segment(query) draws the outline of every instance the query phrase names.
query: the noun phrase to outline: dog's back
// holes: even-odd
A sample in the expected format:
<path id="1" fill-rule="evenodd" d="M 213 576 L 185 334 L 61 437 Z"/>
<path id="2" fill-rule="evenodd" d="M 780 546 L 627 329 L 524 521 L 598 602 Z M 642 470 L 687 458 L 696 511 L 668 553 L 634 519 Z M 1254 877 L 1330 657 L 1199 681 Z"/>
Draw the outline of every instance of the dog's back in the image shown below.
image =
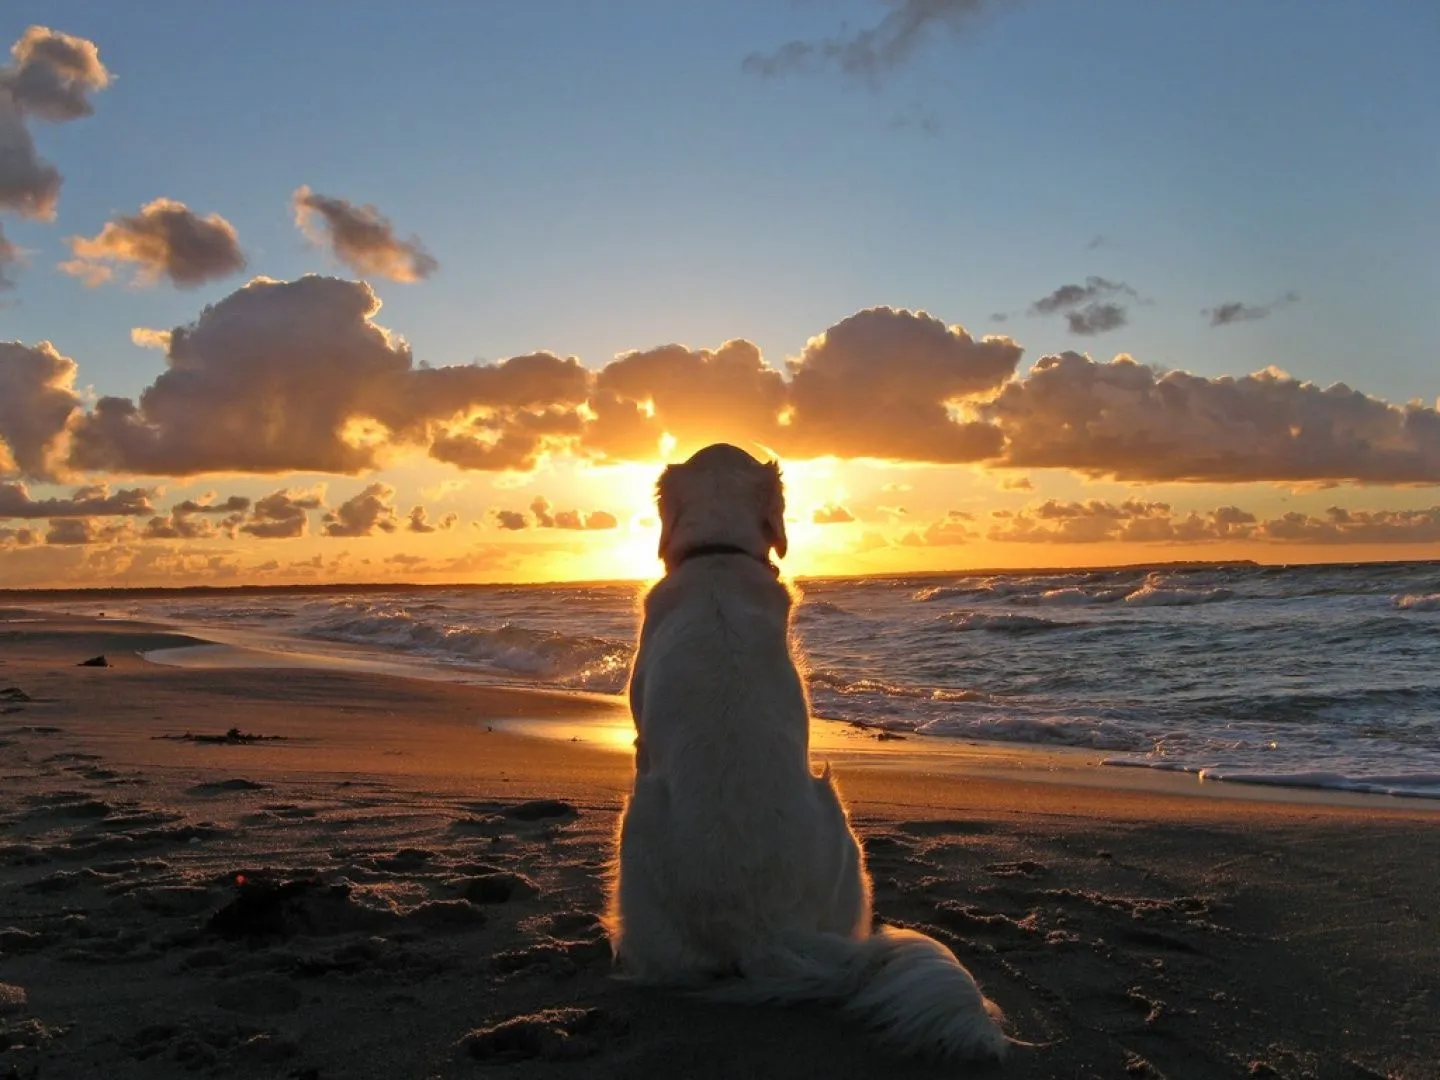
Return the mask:
<path id="1" fill-rule="evenodd" d="M 641 765 L 625 826 L 618 907 L 624 916 L 618 952 L 630 971 L 639 976 L 688 970 L 697 977 L 728 972 L 773 933 L 794 925 L 850 933 L 855 927 L 816 916 L 833 908 L 826 895 L 844 874 L 849 829 L 828 782 L 812 777 L 808 763 L 808 711 L 803 687 L 787 649 L 790 595 L 766 567 L 747 557 L 697 559 L 668 576 L 647 596 L 645 625 L 630 692 L 637 723 Z M 624 857 L 639 851 L 653 873 L 627 876 Z M 690 949 L 666 949 L 671 940 L 690 942 Z M 660 935 L 648 933 L 654 922 L 668 925 Z M 862 915 L 851 903 L 850 922 Z"/>

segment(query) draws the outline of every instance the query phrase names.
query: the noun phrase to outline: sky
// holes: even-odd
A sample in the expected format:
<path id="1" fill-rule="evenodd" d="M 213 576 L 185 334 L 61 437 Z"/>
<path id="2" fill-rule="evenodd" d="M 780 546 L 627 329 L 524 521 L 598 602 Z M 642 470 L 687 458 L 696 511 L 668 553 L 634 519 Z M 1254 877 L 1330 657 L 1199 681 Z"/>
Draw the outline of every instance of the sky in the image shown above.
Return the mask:
<path id="1" fill-rule="evenodd" d="M 411 5 L 8 0 L 1 11 L 0 238 L 0 587 L 380 581 L 475 582 L 647 578 L 659 572 L 653 488 L 661 467 L 717 440 L 781 461 L 787 488 L 788 572 L 800 576 L 1247 558 L 1269 563 L 1440 557 L 1440 304 L 1439 10 L 1428 0 L 1176 0 L 842 0 L 639 0 Z"/>

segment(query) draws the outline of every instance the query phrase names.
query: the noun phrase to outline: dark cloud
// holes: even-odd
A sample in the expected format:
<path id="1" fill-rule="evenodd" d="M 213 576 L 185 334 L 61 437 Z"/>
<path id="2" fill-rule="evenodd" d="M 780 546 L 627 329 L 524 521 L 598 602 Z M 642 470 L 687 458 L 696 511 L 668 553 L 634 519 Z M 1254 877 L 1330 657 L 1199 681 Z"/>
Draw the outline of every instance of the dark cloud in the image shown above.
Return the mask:
<path id="1" fill-rule="evenodd" d="M 195 540 L 210 539 L 220 535 L 222 529 L 212 521 L 204 517 L 184 514 L 174 510 L 169 516 L 157 516 L 150 519 L 141 534 L 142 539 L 150 540 L 173 539 Z"/>
<path id="2" fill-rule="evenodd" d="M 15 283 L 10 274 L 14 268 L 22 264 L 24 260 L 20 250 L 5 234 L 3 226 L 0 226 L 0 292 L 11 290 L 15 287 Z"/>
<path id="3" fill-rule="evenodd" d="M 949 463 L 975 461 L 996 455 L 1002 446 L 1000 432 L 987 422 L 953 416 L 951 407 L 965 399 L 993 392 L 1012 376 L 1023 350 L 1007 337 L 987 337 L 977 342 L 962 326 L 949 326 L 925 313 L 879 307 L 858 312 L 809 341 L 798 361 L 792 361 L 787 422 L 775 437 L 777 451 L 792 457 L 836 456 Z"/>
<path id="4" fill-rule="evenodd" d="M 80 400 L 73 387 L 77 368 L 73 360 L 60 354 L 48 341 L 32 347 L 16 342 L 0 342 L 0 475 L 17 474 L 37 479 L 54 479 L 58 471 L 59 442 L 71 419 L 80 409 Z"/>
<path id="5" fill-rule="evenodd" d="M 529 522 L 523 512 L 498 509 L 493 511 L 497 527 L 503 530 L 512 531 L 519 531 L 529 528 Z"/>
<path id="6" fill-rule="evenodd" d="M 1007 448 L 995 464 L 1017 467 L 1067 468 L 1086 475 L 1138 481 L 1252 482 L 1257 481 L 1353 481 L 1363 483 L 1440 483 L 1440 414 L 1418 403 L 1398 407 L 1338 384 L 1323 389 L 1272 369 L 1239 378 L 1206 378 L 1181 371 L 1158 372 L 1123 355 L 1108 363 L 1097 363 L 1077 352 L 1042 357 L 1024 379 L 1009 384 L 981 412 L 1004 431 Z"/>
<path id="7" fill-rule="evenodd" d="M 63 178 L 54 166 L 40 157 L 26 123 L 27 119 L 63 122 L 90 115 L 93 110 L 88 95 L 109 85 L 109 74 L 100 60 L 94 43 L 40 26 L 31 26 L 12 47 L 12 63 L 0 69 L 0 209 L 43 220 L 53 219 Z"/>
<path id="8" fill-rule="evenodd" d="M 250 516 L 239 528 L 240 532 L 262 539 L 280 539 L 301 537 L 308 533 L 308 511 L 319 509 L 323 504 L 323 495 L 312 492 L 296 492 L 283 488 L 256 501 Z"/>
<path id="9" fill-rule="evenodd" d="M 1078 335 L 1091 336 L 1107 332 L 1125 325 L 1128 321 L 1126 309 L 1121 305 L 1113 303 L 1097 303 L 1091 303 L 1080 309 L 1066 313 L 1066 319 L 1070 332 Z"/>
<path id="10" fill-rule="evenodd" d="M 358 206 L 345 199 L 318 194 L 304 185 L 293 194 L 292 201 L 297 225 L 312 242 L 328 246 L 340 260 L 358 273 L 382 276 L 398 282 L 413 282 L 429 277 L 438 267 L 436 260 L 429 255 L 416 237 L 402 241 L 396 236 L 391 222 L 372 205 Z M 313 220 L 317 214 L 323 226 L 317 230 Z"/>
<path id="11" fill-rule="evenodd" d="M 110 492 L 107 486 L 99 485 L 77 488 L 69 499 L 33 499 L 25 484 L 17 482 L 0 482 L 0 519 L 11 518 L 29 519 L 100 516 L 141 516 L 155 512 L 150 500 L 151 491 L 139 488 Z"/>
<path id="12" fill-rule="evenodd" d="M 324 516 L 324 534 L 331 537 L 361 537 L 373 535 L 377 529 L 383 532 L 393 532 L 400 526 L 393 502 L 396 489 L 387 484 L 375 482 Z"/>
<path id="13" fill-rule="evenodd" d="M 1238 301 L 1223 303 L 1212 309 L 1206 309 L 1200 314 L 1207 318 L 1211 327 L 1219 327 L 1243 321 L 1250 321 L 1266 318 L 1276 310 L 1300 302 L 1300 296 L 1294 292 L 1289 292 L 1279 299 L 1263 305 L 1249 305 Z"/>
<path id="14" fill-rule="evenodd" d="M 874 82 L 907 63 L 938 29 L 957 35 L 970 30 L 986 10 L 1004 5 L 984 0 L 894 0 L 878 23 L 853 32 L 814 40 L 793 40 L 768 53 L 754 52 L 742 60 L 743 70 L 766 78 L 832 68 L 852 77 Z"/>
<path id="15" fill-rule="evenodd" d="M 54 546 L 110 544 L 133 539 L 135 534 L 129 522 L 98 521 L 91 518 L 60 518 L 49 521 L 49 528 L 45 535 L 45 544 Z"/>
<path id="16" fill-rule="evenodd" d="M 1122 296 L 1137 297 L 1135 290 L 1126 284 L 1091 275 L 1083 285 L 1075 284 L 1062 285 L 1050 294 L 1034 302 L 1028 310 L 1033 315 L 1046 315 L 1065 312 L 1071 331 L 1078 334 L 1097 333 L 1124 325 L 1127 316 L 1123 306 L 1107 298 Z"/>
<path id="17" fill-rule="evenodd" d="M 94 238 L 72 237 L 67 240 L 75 257 L 60 268 L 94 286 L 111 279 L 113 263 L 134 265 L 136 284 L 151 285 L 164 278 L 185 289 L 235 274 L 244 268 L 246 261 L 233 226 L 217 213 L 201 217 L 179 202 L 161 197 L 143 206 L 138 214 L 120 216 L 107 223 Z"/>
<path id="18" fill-rule="evenodd" d="M 844 506 L 827 504 L 821 507 L 815 508 L 812 515 L 812 523 L 819 525 L 843 524 L 852 522 L 856 520 L 854 514 Z"/>
<path id="19" fill-rule="evenodd" d="M 413 507 L 409 513 L 406 526 L 408 531 L 420 534 L 428 534 L 453 528 L 458 523 L 458 515 L 453 512 L 446 513 L 438 522 L 430 522 L 425 506 L 418 505 Z"/>
<path id="20" fill-rule="evenodd" d="M 172 513 L 181 515 L 200 514 L 223 514 L 244 513 L 251 505 L 251 499 L 243 496 L 231 496 L 220 502 L 215 502 L 215 497 L 212 493 L 199 500 L 185 500 L 172 506 Z"/>

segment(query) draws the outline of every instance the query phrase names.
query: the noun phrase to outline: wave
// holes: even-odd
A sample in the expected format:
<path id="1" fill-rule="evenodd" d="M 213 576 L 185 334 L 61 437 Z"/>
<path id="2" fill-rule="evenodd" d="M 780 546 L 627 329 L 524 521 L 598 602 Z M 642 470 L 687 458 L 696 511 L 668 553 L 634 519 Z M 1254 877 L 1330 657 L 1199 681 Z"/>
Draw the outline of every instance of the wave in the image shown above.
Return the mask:
<path id="1" fill-rule="evenodd" d="M 1075 621 L 1064 621 L 1048 619 L 1043 617 L 1009 613 L 988 613 L 971 611 L 949 613 L 939 616 L 935 621 L 956 632 L 977 631 L 987 631 L 999 633 L 1030 633 L 1077 627 L 1086 624 Z"/>
<path id="2" fill-rule="evenodd" d="M 1392 597 L 1392 605 L 1399 610 L 1422 612 L 1440 611 L 1440 594 L 1418 595 L 1412 594 Z"/>
<path id="3" fill-rule="evenodd" d="M 330 618 L 309 629 L 305 636 L 362 644 L 377 644 L 404 651 L 419 652 L 436 659 L 479 664 L 501 673 L 538 679 L 570 688 L 613 693 L 625 688 L 633 646 L 597 636 L 569 635 L 558 631 L 537 629 L 509 622 L 494 628 L 479 628 L 458 624 L 436 624 L 416 619 L 408 610 L 394 608 Z"/>
<path id="4" fill-rule="evenodd" d="M 1235 595 L 1232 589 L 1222 587 L 1202 588 L 1167 587 L 1148 582 L 1123 598 L 1127 606 L 1146 607 L 1190 606 L 1229 600 Z"/>
<path id="5" fill-rule="evenodd" d="M 849 679 L 835 672 L 820 670 L 809 672 L 808 683 L 812 691 L 828 692 L 847 697 L 874 696 L 897 699 L 930 701 L 944 703 L 967 703 L 992 701 L 991 695 L 973 690 L 907 686 L 872 678 Z"/>
<path id="6" fill-rule="evenodd" d="M 1261 770 L 1239 765 L 1200 765 L 1131 757 L 1101 759 L 1103 765 L 1146 768 L 1192 774 L 1200 780 L 1333 790 L 1359 793 L 1434 799 L 1440 799 L 1440 772 L 1425 772 L 1386 774 L 1354 774 L 1343 772 L 1316 770 L 1307 771 Z"/>
<path id="7" fill-rule="evenodd" d="M 1048 606 L 1083 606 L 1112 603 L 1124 599 L 1132 593 L 1131 587 L 1125 586 L 1089 590 L 1079 585 L 1047 590 L 1034 597 L 1024 598 L 1031 603 Z"/>
<path id="8" fill-rule="evenodd" d="M 1104 750 L 1138 750 L 1136 734 L 1120 725 L 1090 718 L 1051 716 L 1044 717 L 1013 714 L 1000 715 L 950 716 L 923 723 L 914 729 L 917 734 L 956 738 L 1076 747 Z"/>

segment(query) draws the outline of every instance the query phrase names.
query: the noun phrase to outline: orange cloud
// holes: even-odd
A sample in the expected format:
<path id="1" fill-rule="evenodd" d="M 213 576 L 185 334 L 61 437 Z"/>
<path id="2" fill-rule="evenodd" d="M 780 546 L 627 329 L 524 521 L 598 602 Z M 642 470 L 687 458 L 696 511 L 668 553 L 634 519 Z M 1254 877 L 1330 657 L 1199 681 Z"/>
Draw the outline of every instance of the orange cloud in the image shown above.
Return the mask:
<path id="1" fill-rule="evenodd" d="M 15 282 L 9 275 L 12 268 L 22 264 L 24 260 L 20 249 L 6 237 L 3 226 L 0 226 L 0 291 L 12 290 L 15 286 Z"/>
<path id="2" fill-rule="evenodd" d="M 1003 430 L 1007 445 L 996 465 L 1065 468 L 1090 476 L 1142 481 L 1252 482 L 1257 481 L 1353 481 L 1363 483 L 1432 483 L 1440 481 L 1440 414 L 1420 405 L 1395 406 L 1338 384 L 1324 389 L 1272 370 L 1237 378 L 1207 378 L 1180 371 L 1158 372 L 1123 355 L 1108 363 L 1097 363 L 1078 353 L 1042 357 L 1024 379 L 1008 384 L 982 412 Z"/>
<path id="3" fill-rule="evenodd" d="M 977 536 L 971 527 L 974 516 L 966 512 L 952 510 L 944 517 L 932 523 L 922 531 L 911 530 L 901 538 L 900 543 L 907 546 L 953 546 L 968 543 Z"/>
<path id="4" fill-rule="evenodd" d="M 406 527 L 408 531 L 420 534 L 427 534 L 451 529 L 458 523 L 458 515 L 453 512 L 447 513 L 437 523 L 429 520 L 426 508 L 422 505 L 415 505 L 409 513 Z"/>
<path id="5" fill-rule="evenodd" d="M 60 439 L 72 417 L 79 412 L 80 400 L 73 387 L 77 368 L 73 360 L 61 354 L 46 340 L 33 347 L 16 342 L 0 342 L 0 471 L 40 479 L 54 479 L 57 474 Z"/>
<path id="6" fill-rule="evenodd" d="M 798 360 L 790 363 L 789 421 L 776 449 L 793 457 L 837 456 L 942 463 L 971 462 L 998 455 L 1002 442 L 1000 431 L 988 422 L 953 417 L 950 407 L 967 399 L 994 392 L 1012 375 L 1023 350 L 1007 337 L 987 337 L 977 342 L 963 327 L 947 325 L 925 313 L 878 307 L 860 311 L 811 339 Z"/>
<path id="7" fill-rule="evenodd" d="M 102 516 L 139 516 L 153 513 L 154 509 L 149 500 L 150 491 L 138 488 L 118 491 L 112 494 L 104 484 L 77 488 L 69 499 L 52 498 L 37 500 L 31 497 L 25 484 L 17 482 L 0 482 L 0 519 L 27 519 Z"/>
<path id="8" fill-rule="evenodd" d="M 324 534 L 331 537 L 361 537 L 373 535 L 375 531 L 392 532 L 398 528 L 399 522 L 393 502 L 395 489 L 388 484 L 374 483 L 324 516 Z"/>
<path id="9" fill-rule="evenodd" d="M 323 505 L 323 495 L 319 492 L 295 492 L 288 489 L 282 489 L 256 501 L 249 518 L 239 526 L 239 531 L 260 539 L 288 539 L 306 535 L 308 531 L 308 511 L 318 509 Z"/>
<path id="10" fill-rule="evenodd" d="M 357 273 L 378 275 L 399 282 L 413 282 L 429 277 L 438 267 L 436 260 L 427 253 L 416 237 L 403 242 L 395 234 L 392 224 L 373 205 L 358 206 L 344 199 L 315 193 L 307 186 L 301 186 L 292 197 L 296 224 L 314 244 L 329 246 L 338 258 Z M 322 225 L 317 229 L 314 220 L 317 215 Z"/>
<path id="11" fill-rule="evenodd" d="M 138 214 L 122 215 L 105 224 L 101 232 L 93 238 L 73 237 L 67 239 L 75 258 L 59 265 L 65 272 L 82 279 L 92 287 L 111 279 L 111 263 L 134 264 L 136 284 L 153 285 L 163 277 L 182 288 L 194 287 L 239 272 L 246 264 L 234 226 L 216 213 L 201 218 L 182 203 L 161 197 L 143 206 Z"/>
<path id="12" fill-rule="evenodd" d="M 812 523 L 819 525 L 843 524 L 852 522 L 856 520 L 854 514 L 844 506 L 827 504 L 823 506 L 815 508 L 812 514 Z"/>
<path id="13" fill-rule="evenodd" d="M 614 515 L 604 511 L 594 511 L 586 513 L 573 509 L 553 512 L 552 504 L 543 496 L 537 496 L 529 505 L 538 528 L 543 528 L 580 531 L 615 529 L 618 525 L 618 520 Z M 511 528 L 502 522 L 502 527 Z"/>

